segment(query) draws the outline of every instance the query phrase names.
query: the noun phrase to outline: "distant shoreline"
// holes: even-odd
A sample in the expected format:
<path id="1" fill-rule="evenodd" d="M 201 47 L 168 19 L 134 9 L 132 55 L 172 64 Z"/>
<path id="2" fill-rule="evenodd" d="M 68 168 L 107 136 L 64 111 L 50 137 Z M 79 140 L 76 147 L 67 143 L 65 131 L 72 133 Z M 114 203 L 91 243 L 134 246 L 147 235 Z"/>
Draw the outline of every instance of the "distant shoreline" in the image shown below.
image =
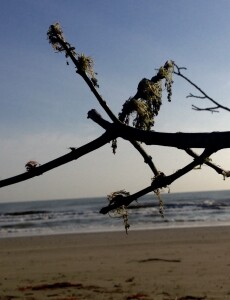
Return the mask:
<path id="1" fill-rule="evenodd" d="M 192 225 L 190 224 L 186 225 L 168 226 L 169 227 L 163 226 L 157 226 L 154 228 L 140 228 L 130 229 L 127 235 L 124 228 L 120 230 L 112 230 L 96 231 L 91 231 L 73 232 L 75 231 L 67 232 L 58 232 L 46 233 L 26 234 L 18 235 L 1 236 L 1 233 L 0 236 L 0 240 L 3 239 L 12 239 L 29 238 L 33 238 L 59 236 L 60 238 L 64 236 L 64 237 L 70 235 L 88 235 L 115 234 L 123 234 L 128 236 L 134 232 L 146 232 L 153 231 L 153 232 L 157 231 L 178 230 L 188 229 L 188 230 L 208 228 L 212 229 L 213 228 L 224 228 L 229 227 L 230 229 L 230 224 L 222 224 L 218 223 L 212 224 L 205 224 L 201 225 L 201 224 Z"/>

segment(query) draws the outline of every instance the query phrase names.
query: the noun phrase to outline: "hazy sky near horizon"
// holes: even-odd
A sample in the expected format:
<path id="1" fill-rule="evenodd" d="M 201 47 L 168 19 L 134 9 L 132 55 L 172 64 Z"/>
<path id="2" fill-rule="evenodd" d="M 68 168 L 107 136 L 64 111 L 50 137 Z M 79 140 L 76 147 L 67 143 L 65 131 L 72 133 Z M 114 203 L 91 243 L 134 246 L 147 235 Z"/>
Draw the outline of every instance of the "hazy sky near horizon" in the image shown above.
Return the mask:
<path id="1" fill-rule="evenodd" d="M 46 34 L 50 25 L 56 22 L 61 22 L 66 38 L 77 50 L 93 57 L 100 87 L 99 92 L 104 97 L 114 113 L 118 114 L 125 100 L 136 93 L 137 84 L 143 77 L 151 78 L 159 67 L 172 58 L 178 65 L 187 67 L 186 75 L 205 90 L 209 95 L 229 107 L 230 81 L 230 1 L 226 0 L 146 0 L 142 1 L 134 0 L 46 0 L 0 0 L 0 36 L 1 42 L 0 55 L 1 59 L 0 78 L 0 139 L 1 143 L 0 160 L 0 180 L 25 172 L 25 162 L 35 160 L 42 164 L 67 153 L 69 145 L 78 147 L 101 135 L 104 131 L 87 118 L 87 112 L 94 107 L 106 118 L 105 114 L 81 78 L 77 76 L 72 66 L 67 66 L 64 54 L 55 54 L 48 42 Z M 116 190 L 125 189 L 132 193 L 150 185 L 152 174 L 139 155 L 128 143 L 119 139 L 117 154 L 113 155 L 109 144 L 94 152 L 77 160 L 30 180 L 0 189 L 0 202 L 13 201 L 72 198 L 95 196 L 104 196 Z M 170 132 L 228 131 L 230 113 L 223 111 L 217 114 L 192 111 L 191 104 L 207 106 L 211 104 L 202 100 L 186 99 L 187 94 L 197 92 L 180 78 L 174 77 L 172 102 L 168 104 L 166 93 L 163 97 L 163 103 L 160 114 L 156 117 L 154 131 Z M 230 180 L 225 180 L 207 167 L 203 167 L 201 171 L 194 171 L 171 185 L 171 192 L 203 190 L 230 189 Z M 180 168 L 191 160 L 182 150 L 152 146 L 145 147 L 160 170 L 167 175 Z M 213 161 L 228 170 L 230 169 L 230 150 L 224 150 L 212 156 Z"/>

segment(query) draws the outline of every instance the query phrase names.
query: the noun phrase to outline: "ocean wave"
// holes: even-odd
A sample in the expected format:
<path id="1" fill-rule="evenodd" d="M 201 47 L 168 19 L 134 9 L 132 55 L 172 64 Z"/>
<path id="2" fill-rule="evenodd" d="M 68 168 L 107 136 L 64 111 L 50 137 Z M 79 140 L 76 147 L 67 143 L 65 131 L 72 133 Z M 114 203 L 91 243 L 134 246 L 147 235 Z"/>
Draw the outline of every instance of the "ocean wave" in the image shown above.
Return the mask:
<path id="1" fill-rule="evenodd" d="M 104 198 L 91 198 L 89 199 L 77 199 L 41 201 L 17 203 L 0 203 L 0 237 L 23 235 L 30 235 L 64 232 L 85 232 L 110 231 L 123 230 L 123 219 L 111 218 L 107 215 L 101 215 L 99 212 L 101 207 L 106 206 Z M 164 218 L 160 217 L 159 210 L 158 199 L 151 196 L 144 197 L 129 207 L 129 221 L 132 228 L 136 229 L 141 228 L 152 229 L 160 227 L 189 226 L 203 226 L 207 224 L 230 224 L 230 191 L 220 191 L 218 192 L 180 193 L 176 194 L 162 194 L 164 202 Z"/>

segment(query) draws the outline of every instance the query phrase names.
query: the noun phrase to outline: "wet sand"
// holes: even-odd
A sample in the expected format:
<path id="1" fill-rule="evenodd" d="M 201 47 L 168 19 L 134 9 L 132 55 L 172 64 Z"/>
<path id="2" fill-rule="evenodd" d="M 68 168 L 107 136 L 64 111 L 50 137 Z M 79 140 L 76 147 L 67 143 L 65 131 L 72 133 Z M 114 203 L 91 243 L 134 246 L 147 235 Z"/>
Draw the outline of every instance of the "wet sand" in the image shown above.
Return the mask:
<path id="1" fill-rule="evenodd" d="M 41 299 L 60 300 L 99 299 L 117 300 L 140 299 L 145 300 L 149 299 L 153 300 L 226 299 L 230 299 L 230 227 L 206 227 L 200 228 L 163 229 L 144 231 L 130 231 L 127 237 L 125 232 L 76 234 L 14 238 L 0 238 L 0 300 L 20 299 L 29 300 Z"/>

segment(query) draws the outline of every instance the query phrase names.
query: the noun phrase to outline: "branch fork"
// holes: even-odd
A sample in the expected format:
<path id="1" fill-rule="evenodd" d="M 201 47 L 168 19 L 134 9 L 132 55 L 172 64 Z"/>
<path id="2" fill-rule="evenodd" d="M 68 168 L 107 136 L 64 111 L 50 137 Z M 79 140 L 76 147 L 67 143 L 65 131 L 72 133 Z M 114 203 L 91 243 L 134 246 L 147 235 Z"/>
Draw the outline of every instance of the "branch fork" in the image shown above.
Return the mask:
<path id="1" fill-rule="evenodd" d="M 172 74 L 179 76 L 201 93 L 201 97 L 190 93 L 186 98 L 194 98 L 211 101 L 214 107 L 199 108 L 193 104 L 192 108 L 197 111 L 204 111 L 217 112 L 220 108 L 230 112 L 229 108 L 222 105 L 206 94 L 202 89 L 183 74 L 182 71 L 187 69 L 184 67 L 179 67 L 171 60 L 167 61 L 164 66 L 159 69 L 157 74 L 150 79 L 143 78 L 138 85 L 136 94 L 125 102 L 122 112 L 117 117 L 108 106 L 106 102 L 98 92 L 99 85 L 94 71 L 92 58 L 83 54 L 79 54 L 73 46 L 65 40 L 61 27 L 57 22 L 49 27 L 47 35 L 50 43 L 56 52 L 65 53 L 66 59 L 71 60 L 76 69 L 76 74 L 80 75 L 94 95 L 102 108 L 105 112 L 112 122 L 105 120 L 94 108 L 88 112 L 88 118 L 95 122 L 105 130 L 102 135 L 89 143 L 77 148 L 70 146 L 70 152 L 62 156 L 42 165 L 30 166 L 28 172 L 0 181 L 0 188 L 9 185 L 14 184 L 41 175 L 48 171 L 74 160 L 78 159 L 82 156 L 94 151 L 112 141 L 114 143 L 113 150 L 115 154 L 116 139 L 120 137 L 130 142 L 143 158 L 144 161 L 152 171 L 154 177 L 150 185 L 143 189 L 131 195 L 127 192 L 123 193 L 113 193 L 114 195 L 108 206 L 102 208 L 100 213 L 105 214 L 120 207 L 126 208 L 134 201 L 148 193 L 156 191 L 159 193 L 159 189 L 168 186 L 176 180 L 200 165 L 205 164 L 213 169 L 218 173 L 226 177 L 230 177 L 230 172 L 223 169 L 211 162 L 209 158 L 213 153 L 221 149 L 230 148 L 230 132 L 194 133 L 167 133 L 151 131 L 151 127 L 154 123 L 154 118 L 158 113 L 160 108 L 162 91 L 161 83 L 164 78 L 169 101 L 171 101 Z M 183 167 L 170 175 L 166 175 L 159 171 L 155 165 L 152 158 L 144 149 L 141 145 L 142 142 L 148 145 L 158 145 L 171 147 L 175 147 L 184 151 L 193 158 L 193 161 Z M 128 126 L 129 118 L 133 112 L 136 112 L 136 118 L 133 123 L 136 128 Z M 202 148 L 204 149 L 201 155 L 196 154 L 191 148 Z M 163 209 L 162 201 L 160 201 L 161 208 Z M 127 218 L 125 221 L 128 229 Z"/>

